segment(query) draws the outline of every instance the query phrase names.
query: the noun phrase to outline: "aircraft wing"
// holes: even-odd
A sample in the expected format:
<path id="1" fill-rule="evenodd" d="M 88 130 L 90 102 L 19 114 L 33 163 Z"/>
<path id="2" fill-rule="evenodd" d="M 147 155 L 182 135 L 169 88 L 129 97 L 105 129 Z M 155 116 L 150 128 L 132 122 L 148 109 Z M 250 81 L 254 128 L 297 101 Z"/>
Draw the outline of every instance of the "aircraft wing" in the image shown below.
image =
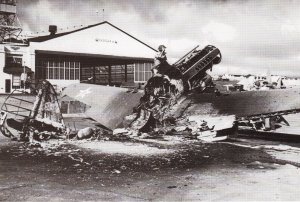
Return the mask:
<path id="1" fill-rule="evenodd" d="M 184 113 L 189 113 L 201 115 L 210 115 L 214 116 L 227 115 L 234 115 L 238 117 L 245 117 L 263 114 L 269 114 L 279 112 L 300 111 L 300 88 L 291 88 L 289 89 L 279 89 L 264 91 L 257 91 L 235 92 L 224 94 L 217 96 L 211 93 L 196 94 L 192 94 L 188 97 L 187 101 L 193 101 L 189 108 Z"/>
<path id="2" fill-rule="evenodd" d="M 69 86 L 63 91 L 63 95 L 66 95 L 70 97 L 91 106 L 86 112 L 87 115 L 106 127 L 113 130 L 118 127 L 122 127 L 123 118 L 128 115 L 132 114 L 132 109 L 138 105 L 143 93 L 139 91 L 135 93 L 132 92 L 128 92 L 128 89 L 116 87 L 105 86 L 90 84 L 79 83 L 81 84 L 74 84 Z"/>
<path id="3" fill-rule="evenodd" d="M 218 97 L 213 93 L 190 94 L 181 104 L 174 116 L 184 114 L 189 116 L 194 115 L 203 116 L 207 118 L 213 118 L 217 120 L 220 117 L 233 115 L 236 117 L 245 117 L 263 114 L 270 114 L 278 112 L 300 111 L 300 88 L 294 88 L 290 89 L 282 89 L 266 91 L 257 91 L 239 92 L 227 94 L 222 94 Z M 64 90 L 64 94 L 69 96 L 86 104 L 92 107 L 85 113 L 89 116 L 108 128 L 113 129 L 120 127 L 122 127 L 123 118 L 126 116 L 131 114 L 134 107 L 138 105 L 143 93 L 142 91 L 135 93 L 128 92 L 128 90 L 123 88 L 112 87 L 89 84 L 76 84 L 68 87 Z"/>

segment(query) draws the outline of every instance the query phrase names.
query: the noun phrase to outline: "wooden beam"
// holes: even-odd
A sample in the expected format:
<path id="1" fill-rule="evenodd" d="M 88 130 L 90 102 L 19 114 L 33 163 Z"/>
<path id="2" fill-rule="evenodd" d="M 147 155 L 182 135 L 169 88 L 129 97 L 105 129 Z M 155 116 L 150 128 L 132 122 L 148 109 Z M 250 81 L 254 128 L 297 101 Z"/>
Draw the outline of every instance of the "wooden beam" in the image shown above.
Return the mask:
<path id="1" fill-rule="evenodd" d="M 95 70 L 96 72 L 96 67 L 94 65 L 93 67 L 93 83 L 96 84 L 96 73 Z"/>
<path id="2" fill-rule="evenodd" d="M 111 84 L 111 80 L 112 82 L 111 77 L 111 65 L 109 65 L 108 68 L 108 84 L 110 87 Z"/>
<path id="3" fill-rule="evenodd" d="M 127 82 L 127 64 L 125 64 L 125 82 Z"/>

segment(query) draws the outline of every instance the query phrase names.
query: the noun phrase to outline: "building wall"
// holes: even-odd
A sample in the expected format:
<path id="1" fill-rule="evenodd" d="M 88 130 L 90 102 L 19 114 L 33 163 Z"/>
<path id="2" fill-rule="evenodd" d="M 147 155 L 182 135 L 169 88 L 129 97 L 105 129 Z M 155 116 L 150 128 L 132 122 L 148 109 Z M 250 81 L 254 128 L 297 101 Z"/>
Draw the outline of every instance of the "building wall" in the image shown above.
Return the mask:
<path id="1" fill-rule="evenodd" d="M 54 85 L 58 86 L 58 90 L 72 84 L 82 82 L 102 85 L 119 86 L 132 86 L 136 83 L 144 83 L 152 75 L 150 70 L 152 65 L 151 60 L 145 61 L 145 60 L 117 58 L 112 59 L 108 57 L 100 57 L 102 58 L 84 56 L 73 54 L 75 55 L 68 55 L 53 53 L 41 53 L 37 52 L 36 57 L 36 75 L 37 79 L 46 79 Z M 138 71 L 137 77 L 135 75 L 134 70 Z"/>
<path id="2" fill-rule="evenodd" d="M 151 74 L 149 71 L 155 54 L 155 50 L 147 45 L 137 40 L 126 33 L 108 23 L 104 23 L 96 26 L 92 26 L 88 28 L 68 34 L 39 42 L 30 42 L 29 46 L 19 45 L 10 45 L 0 44 L 0 93 L 5 93 L 5 79 L 8 79 L 17 81 L 18 75 L 7 74 L 2 71 L 5 64 L 5 46 L 16 46 L 11 48 L 9 53 L 22 55 L 22 66 L 26 66 L 35 72 L 35 79 L 46 79 L 56 86 L 58 86 L 58 90 L 72 84 L 77 83 L 92 76 L 86 74 L 86 78 L 82 78 L 81 70 L 85 69 L 89 72 L 92 72 L 94 77 L 93 82 L 96 84 L 120 86 L 125 82 L 140 83 L 144 83 Z M 71 71 L 71 66 L 69 70 L 61 69 L 61 64 L 56 64 L 67 58 L 79 63 L 79 71 L 75 69 L 74 78 L 66 78 L 67 71 Z M 100 69 L 105 66 L 111 67 L 109 73 L 105 73 Z M 84 64 L 89 59 L 94 60 L 88 62 L 92 64 Z M 41 54 L 47 54 L 48 60 Z M 128 67 L 125 74 L 124 65 Z M 138 70 L 138 73 L 134 74 L 134 70 Z M 18 82 L 14 82 L 16 89 Z M 75 73 L 79 72 L 79 78 Z M 98 67 L 97 72 L 94 71 Z M 60 77 L 64 74 L 64 78 Z M 21 81 L 19 77 L 19 84 Z M 68 56 L 73 55 L 73 57 Z"/>
<path id="3" fill-rule="evenodd" d="M 107 23 L 92 27 L 86 29 L 62 36 L 45 41 L 41 42 L 31 42 L 30 44 L 35 50 L 54 51 L 70 53 L 94 54 L 96 55 L 124 57 L 135 58 L 154 58 L 156 52 L 152 49 L 141 43 Z"/>
<path id="4" fill-rule="evenodd" d="M 3 71 L 5 64 L 5 55 L 4 46 L 2 45 L 0 45 L 0 79 L 1 77 L 0 82 L 0 93 L 5 93 L 5 80 L 7 79 L 11 79 L 11 76 L 3 72 Z"/>
<path id="5" fill-rule="evenodd" d="M 9 47 L 6 45 L 0 45 L 0 93 L 5 93 L 5 80 L 10 78 L 11 84 L 11 91 L 13 91 L 15 87 L 13 87 L 13 81 L 16 77 L 11 74 L 7 74 L 2 71 L 5 65 L 5 54 L 13 54 L 22 55 L 22 65 L 31 68 L 35 73 L 36 80 L 41 79 L 46 79 L 54 85 L 58 91 L 60 91 L 69 85 L 84 82 L 89 78 L 95 76 L 95 79 L 89 82 L 97 84 L 106 85 L 120 86 L 122 85 L 129 86 L 135 83 L 145 83 L 151 75 L 151 70 L 152 63 L 137 59 L 133 60 L 123 59 L 94 58 L 92 62 L 91 59 L 83 56 L 55 55 L 36 54 L 34 49 L 31 47 L 21 47 L 13 49 L 9 52 L 3 47 Z M 75 78 L 61 78 L 59 75 L 61 74 L 60 70 L 61 66 L 65 67 L 62 73 L 66 74 L 66 66 L 70 66 L 70 62 L 79 68 L 77 68 Z M 110 79 L 108 77 L 108 72 L 103 71 L 102 67 L 107 67 L 111 66 Z M 127 65 L 127 78 L 125 75 L 125 65 Z M 86 64 L 87 61 L 91 62 L 90 64 Z"/>
<path id="6" fill-rule="evenodd" d="M 22 58 L 22 66 L 26 66 L 32 69 L 32 71 L 35 71 L 35 56 L 34 52 L 31 51 L 29 47 L 25 46 L 23 45 L 25 44 L 10 44 L 12 45 L 6 44 L 0 44 L 0 93 L 6 93 L 6 88 L 5 90 L 6 84 L 6 80 L 9 79 L 11 83 L 11 91 L 13 91 L 13 78 L 15 78 L 12 74 L 8 74 L 3 71 L 5 66 L 6 66 L 7 59 L 6 58 L 7 56 L 18 55 L 18 57 Z M 21 76 L 16 74 L 15 74 L 15 76 Z"/>

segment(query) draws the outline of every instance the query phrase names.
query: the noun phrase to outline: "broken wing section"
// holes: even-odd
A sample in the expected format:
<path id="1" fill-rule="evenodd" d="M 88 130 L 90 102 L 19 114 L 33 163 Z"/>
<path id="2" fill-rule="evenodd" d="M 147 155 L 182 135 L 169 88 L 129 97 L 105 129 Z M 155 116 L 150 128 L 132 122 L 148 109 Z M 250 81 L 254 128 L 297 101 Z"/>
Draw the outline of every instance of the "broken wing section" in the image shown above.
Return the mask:
<path id="1" fill-rule="evenodd" d="M 15 138 L 19 138 L 25 140 L 29 138 L 30 134 L 43 132 L 48 134 L 49 136 L 53 134 L 61 135 L 65 127 L 61 112 L 59 103 L 56 92 L 53 87 L 47 80 L 42 80 L 31 87 L 32 94 L 29 94 L 21 90 L 15 90 L 9 95 L 7 97 L 1 108 L 0 121 L 0 129 L 2 134 L 9 137 Z"/>
<path id="2" fill-rule="evenodd" d="M 38 83 L 36 89 L 36 95 L 35 100 L 30 117 L 31 118 L 36 120 L 47 124 L 51 124 L 58 127 L 64 127 L 64 123 L 63 118 L 61 112 L 60 106 L 55 89 L 54 88 L 51 84 L 51 83 L 45 80 Z"/>
<path id="3" fill-rule="evenodd" d="M 300 88 L 292 88 L 288 89 L 277 89 L 270 91 L 257 91 L 235 92 L 217 95 L 212 93 L 192 94 L 187 95 L 187 100 L 191 100 L 192 104 L 185 113 L 196 113 L 200 115 L 206 114 L 225 115 L 234 115 L 238 117 L 250 117 L 265 114 L 269 114 L 283 112 L 289 113 L 290 112 L 299 112 L 300 108 Z"/>
<path id="4" fill-rule="evenodd" d="M 132 113 L 134 107 L 138 105 L 143 94 L 142 92 L 132 92 L 127 89 L 114 87 L 80 83 L 68 86 L 63 92 L 63 94 L 86 104 L 91 107 L 86 111 L 86 115 L 87 115 L 95 120 L 104 126 L 112 130 L 118 127 L 122 127 L 123 119 L 126 116 Z"/>
<path id="5" fill-rule="evenodd" d="M 31 114 L 35 98 L 32 96 L 23 94 L 23 92 L 19 90 L 14 90 L 11 94 L 7 96 L 3 104 L 2 104 L 0 116 L 0 130 L 2 134 L 8 137 L 18 136 L 19 132 L 23 131 L 23 124 L 25 120 L 26 119 L 31 116 Z"/>

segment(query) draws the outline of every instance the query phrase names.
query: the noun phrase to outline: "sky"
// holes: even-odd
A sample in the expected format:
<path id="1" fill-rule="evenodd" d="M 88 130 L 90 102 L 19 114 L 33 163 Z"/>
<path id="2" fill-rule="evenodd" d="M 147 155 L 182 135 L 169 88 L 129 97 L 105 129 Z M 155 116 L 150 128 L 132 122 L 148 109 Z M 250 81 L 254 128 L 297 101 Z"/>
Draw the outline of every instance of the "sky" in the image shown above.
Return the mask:
<path id="1" fill-rule="evenodd" d="M 23 27 L 24 33 L 43 35 L 48 34 L 48 25 L 57 25 L 59 32 L 69 31 L 85 26 L 101 22 L 105 20 L 126 31 L 156 49 L 161 43 L 167 47 L 167 55 L 170 63 L 175 61 L 197 45 L 204 47 L 208 45 L 213 45 L 219 48 L 223 57 L 222 62 L 213 68 L 213 74 L 253 74 L 264 75 L 268 73 L 289 76 L 300 76 L 300 2 L 295 0 L 209 0 L 113 0 L 19 0 L 17 7 L 18 16 Z"/>

